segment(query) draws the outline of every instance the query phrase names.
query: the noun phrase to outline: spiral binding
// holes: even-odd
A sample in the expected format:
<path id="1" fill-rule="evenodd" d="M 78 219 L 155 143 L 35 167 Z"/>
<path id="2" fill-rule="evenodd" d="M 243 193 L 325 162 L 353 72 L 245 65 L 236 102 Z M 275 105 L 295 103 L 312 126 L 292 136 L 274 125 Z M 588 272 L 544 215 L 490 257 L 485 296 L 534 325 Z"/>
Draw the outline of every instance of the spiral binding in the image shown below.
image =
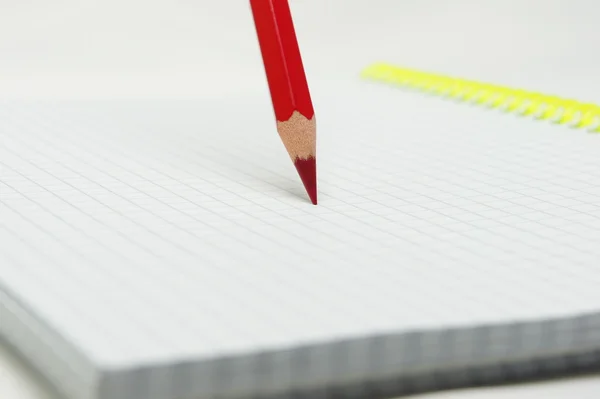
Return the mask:
<path id="1" fill-rule="evenodd" d="M 534 118 L 540 120 L 544 120 L 578 129 L 585 129 L 590 132 L 600 132 L 600 106 L 540 93 L 458 78 L 398 67 L 384 63 L 376 63 L 363 70 L 361 74 L 363 78 L 392 84 L 414 89 L 419 91 L 500 110 L 505 112 Z"/>

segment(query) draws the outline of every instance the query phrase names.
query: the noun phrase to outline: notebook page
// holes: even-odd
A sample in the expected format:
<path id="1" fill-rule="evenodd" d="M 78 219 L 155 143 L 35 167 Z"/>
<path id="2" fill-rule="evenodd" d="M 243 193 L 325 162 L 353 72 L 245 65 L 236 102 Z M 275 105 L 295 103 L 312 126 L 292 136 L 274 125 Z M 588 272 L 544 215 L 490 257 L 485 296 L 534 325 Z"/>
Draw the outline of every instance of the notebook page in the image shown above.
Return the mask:
<path id="1" fill-rule="evenodd" d="M 379 333 L 504 323 L 568 316 L 597 311 L 600 217 L 597 155 L 598 137 L 382 87 L 358 84 L 340 92 L 317 85 L 315 99 L 319 136 L 320 205 L 310 206 L 275 131 L 266 93 L 213 100 L 170 102 L 6 103 L 0 107 L 0 169 L 2 289 L 16 296 L 99 365 L 117 367 L 248 352 Z"/>

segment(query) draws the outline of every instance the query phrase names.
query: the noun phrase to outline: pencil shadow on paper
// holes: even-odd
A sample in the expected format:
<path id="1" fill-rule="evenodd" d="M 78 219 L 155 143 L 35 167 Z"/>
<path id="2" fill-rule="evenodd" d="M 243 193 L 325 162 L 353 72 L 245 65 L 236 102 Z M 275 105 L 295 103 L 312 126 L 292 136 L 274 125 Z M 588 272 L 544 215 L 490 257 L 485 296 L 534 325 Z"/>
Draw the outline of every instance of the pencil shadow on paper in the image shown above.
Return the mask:
<path id="1" fill-rule="evenodd" d="M 203 122 L 203 126 L 196 129 L 204 133 L 201 140 L 198 134 L 190 133 L 188 129 L 182 129 L 177 147 L 178 160 L 186 165 L 179 165 L 198 177 L 204 174 L 218 175 L 223 182 L 237 187 L 235 191 L 243 195 L 249 191 L 286 201 L 296 201 L 305 202 L 308 198 L 302 182 L 279 137 L 273 132 L 271 120 L 266 118 L 258 120 L 251 125 L 259 127 L 249 135 L 247 128 L 239 126 L 239 119 L 231 120 L 225 125 L 214 127 L 218 123 Z M 253 118 L 246 118 L 245 114 L 239 118 L 247 123 Z M 214 116 L 202 114 L 207 119 Z"/>
<path id="2" fill-rule="evenodd" d="M 222 171 L 224 175 L 230 176 L 230 178 L 246 187 L 250 190 L 256 192 L 275 198 L 286 201 L 293 201 L 304 202 L 308 200 L 307 194 L 299 177 L 293 173 L 296 173 L 291 165 L 291 171 L 283 172 L 280 171 L 276 172 L 272 172 L 268 169 L 269 165 L 263 167 L 259 167 L 251 164 L 240 163 L 244 168 L 243 172 L 237 169 L 224 165 Z"/>
<path id="3" fill-rule="evenodd" d="M 234 187 L 229 190 L 242 197 L 250 193 L 254 197 L 258 195 L 269 197 L 287 202 L 291 201 L 303 203 L 309 200 L 303 184 L 292 163 L 283 155 L 281 160 L 268 161 L 258 164 L 254 159 L 250 159 L 223 151 L 218 159 L 212 159 L 212 168 L 225 183 Z M 200 176 L 207 169 L 201 168 L 192 173 Z"/>

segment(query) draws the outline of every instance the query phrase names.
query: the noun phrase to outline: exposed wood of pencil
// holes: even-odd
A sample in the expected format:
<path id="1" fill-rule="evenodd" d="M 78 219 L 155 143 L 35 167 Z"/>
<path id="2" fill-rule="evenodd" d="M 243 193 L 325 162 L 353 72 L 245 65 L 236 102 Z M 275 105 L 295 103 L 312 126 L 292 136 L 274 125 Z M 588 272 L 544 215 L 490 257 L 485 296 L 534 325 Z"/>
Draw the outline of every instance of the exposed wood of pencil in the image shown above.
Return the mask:
<path id="1" fill-rule="evenodd" d="M 317 204 L 316 153 L 316 125 L 313 107 L 293 23 L 290 8 L 287 0 L 250 0 L 256 29 L 276 119 L 278 132 L 301 178 L 307 192 L 313 204 Z"/>
<path id="2" fill-rule="evenodd" d="M 284 144 L 293 161 L 297 159 L 304 159 L 315 158 L 316 152 L 316 124 L 314 118 L 308 119 L 298 112 L 296 110 L 287 121 L 277 121 L 277 129 Z"/>
<path id="3" fill-rule="evenodd" d="M 317 204 L 316 158 L 316 123 L 314 118 L 308 119 L 295 110 L 291 117 L 286 121 L 277 121 L 277 130 L 295 166 L 309 196 L 313 204 Z"/>

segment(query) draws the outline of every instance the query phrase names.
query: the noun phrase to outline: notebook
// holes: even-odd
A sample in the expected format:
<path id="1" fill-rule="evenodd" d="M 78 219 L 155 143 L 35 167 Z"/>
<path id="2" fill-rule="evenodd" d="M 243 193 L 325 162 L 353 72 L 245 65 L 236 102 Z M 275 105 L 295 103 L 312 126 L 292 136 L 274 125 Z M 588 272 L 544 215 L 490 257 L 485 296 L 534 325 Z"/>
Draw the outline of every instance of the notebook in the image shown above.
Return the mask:
<path id="1" fill-rule="evenodd" d="M 318 129 L 319 206 L 311 205 L 276 133 L 267 91 L 185 101 L 2 102 L 0 115 L 0 335 L 68 399 L 172 399 L 286 397 L 294 395 L 358 397 L 501 381 L 581 368 L 600 363 L 600 246 L 600 136 L 554 124 L 540 123 L 355 80 L 336 87 L 326 82 L 312 82 Z"/>

